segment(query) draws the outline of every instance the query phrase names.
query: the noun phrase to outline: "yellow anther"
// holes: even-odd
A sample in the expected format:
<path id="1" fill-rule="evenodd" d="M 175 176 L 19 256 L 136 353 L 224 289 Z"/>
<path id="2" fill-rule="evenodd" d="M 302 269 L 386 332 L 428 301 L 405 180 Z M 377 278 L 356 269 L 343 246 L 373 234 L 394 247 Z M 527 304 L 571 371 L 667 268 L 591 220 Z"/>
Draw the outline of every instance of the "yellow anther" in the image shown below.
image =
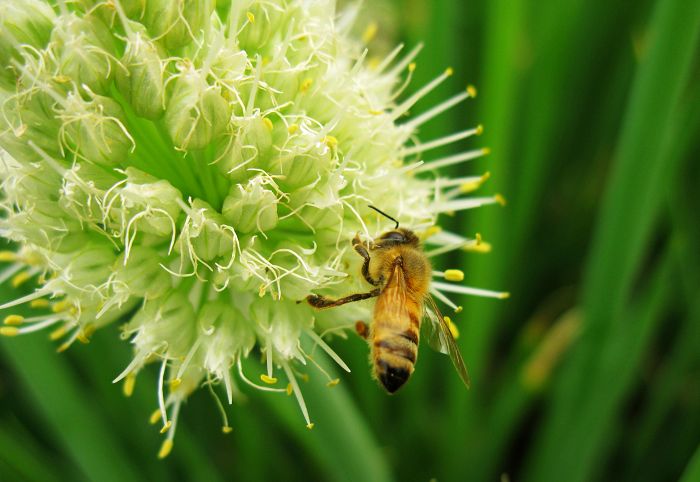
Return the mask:
<path id="1" fill-rule="evenodd" d="M 289 383 L 286 388 L 286 392 L 289 397 L 293 392 L 293 388 L 291 384 L 292 383 Z"/>
<path id="2" fill-rule="evenodd" d="M 333 387 L 339 384 L 340 380 L 341 379 L 337 378 L 332 380 L 330 380 L 327 384 L 326 383 L 327 387 Z"/>
<path id="3" fill-rule="evenodd" d="M 446 316 L 445 315 L 444 319 L 447 324 L 454 339 L 457 339 L 459 336 L 459 331 L 455 324 L 452 321 L 450 317 Z"/>
<path id="4" fill-rule="evenodd" d="M 300 86 L 300 90 L 301 92 L 305 92 L 309 90 L 313 83 L 313 79 L 311 78 L 307 78 L 302 81 L 302 82 Z"/>
<path id="5" fill-rule="evenodd" d="M 274 377 L 271 377 L 265 374 L 261 374 L 260 377 L 261 381 L 267 384 L 271 384 L 269 385 L 276 384 L 278 380 L 278 379 Z"/>
<path id="6" fill-rule="evenodd" d="M 484 128 L 481 124 L 477 126 L 475 130 L 475 134 L 479 136 L 483 134 Z"/>
<path id="7" fill-rule="evenodd" d="M 161 428 L 160 433 L 163 434 L 167 432 L 171 427 L 172 425 L 172 421 L 168 420 L 165 425 Z"/>
<path id="8" fill-rule="evenodd" d="M 481 149 L 483 155 L 489 155 L 491 153 L 491 149 L 489 147 L 485 147 Z"/>
<path id="9" fill-rule="evenodd" d="M 303 373 L 299 375 L 301 379 L 305 382 L 309 382 L 310 378 L 308 374 L 304 373 Z"/>
<path id="10" fill-rule="evenodd" d="M 273 128 L 273 124 L 271 120 L 269 118 L 265 117 L 264 119 L 263 117 L 263 122 L 266 128 L 271 131 Z"/>
<path id="11" fill-rule="evenodd" d="M 161 413 L 160 409 L 156 409 L 151 415 L 149 419 L 149 423 L 152 425 L 156 424 L 161 417 Z"/>
<path id="12" fill-rule="evenodd" d="M 310 430 L 313 429 L 314 425 L 314 423 L 308 423 L 306 426 L 306 428 Z"/>
<path id="13" fill-rule="evenodd" d="M 37 284 L 38 284 L 42 285 L 46 283 L 46 281 L 47 281 L 45 276 L 43 273 L 39 275 L 37 279 Z"/>
<path id="14" fill-rule="evenodd" d="M 458 282 L 460 282 L 464 280 L 464 272 L 460 270 L 456 269 L 449 269 L 444 272 L 444 278 L 449 281 Z"/>
<path id="15" fill-rule="evenodd" d="M 224 426 L 222 427 L 222 431 L 224 434 L 228 434 L 232 432 L 233 430 L 233 428 L 229 426 Z"/>
<path id="16" fill-rule="evenodd" d="M 173 391 L 177 389 L 182 383 L 182 379 L 180 378 L 175 378 L 171 380 L 170 379 L 169 386 L 170 390 Z"/>
<path id="17" fill-rule="evenodd" d="M 477 96 L 477 89 L 472 85 L 468 85 L 466 89 L 466 93 L 467 92 L 469 96 L 473 98 Z"/>
<path id="18" fill-rule="evenodd" d="M 452 67 L 448 67 L 445 71 L 444 74 L 447 76 L 452 76 L 454 72 L 453 68 Z"/>
<path id="19" fill-rule="evenodd" d="M 502 292 L 498 297 L 498 299 L 508 299 L 510 297 L 510 293 L 508 292 Z"/>
<path id="20" fill-rule="evenodd" d="M 457 307 L 454 311 L 455 314 L 458 314 L 462 312 L 463 310 L 463 306 L 457 306 Z"/>
<path id="21" fill-rule="evenodd" d="M 89 338 L 94 331 L 94 328 L 90 329 L 88 324 L 86 327 L 80 330 L 76 338 L 82 343 L 85 344 L 91 343 Z"/>
<path id="22" fill-rule="evenodd" d="M 487 253 L 491 251 L 492 247 L 490 243 L 482 241 L 472 245 L 468 245 L 463 248 L 464 251 L 473 252 L 483 253 Z"/>
<path id="23" fill-rule="evenodd" d="M 58 75 L 53 77 L 53 80 L 57 82 L 58 83 L 67 83 L 71 81 L 71 78 L 65 75 Z"/>
<path id="24" fill-rule="evenodd" d="M 329 135 L 324 138 L 324 142 L 328 147 L 333 149 L 337 146 L 338 142 L 337 138 L 333 136 Z"/>
<path id="25" fill-rule="evenodd" d="M 293 134 L 297 132 L 299 130 L 299 126 L 297 124 L 293 123 L 294 124 L 290 124 L 287 129 L 289 134 Z"/>
<path id="26" fill-rule="evenodd" d="M 438 225 L 434 225 L 426 229 L 423 234 L 423 239 L 427 239 L 441 232 L 442 228 Z"/>
<path id="27" fill-rule="evenodd" d="M 258 294 L 261 298 L 265 296 L 266 290 L 267 288 L 265 284 L 261 284 L 258 291 Z"/>
<path id="28" fill-rule="evenodd" d="M 385 111 L 381 110 L 370 109 L 369 112 L 372 115 L 380 115 L 384 113 L 384 112 Z"/>
<path id="29" fill-rule="evenodd" d="M 163 459 L 167 457 L 170 453 L 172 451 L 173 445 L 173 440 L 171 439 L 166 439 L 161 446 L 160 451 L 159 449 L 158 457 L 159 459 Z"/>
<path id="30" fill-rule="evenodd" d="M 506 201 L 504 197 L 500 194 L 495 194 L 494 197 L 495 201 L 502 206 L 504 206 L 506 205 Z"/>
<path id="31" fill-rule="evenodd" d="M 6 325 L 14 325 L 14 326 L 22 324 L 24 320 L 24 317 L 20 315 L 10 315 L 6 317 L 5 316 L 4 323 Z"/>
<path id="32" fill-rule="evenodd" d="M 19 334 L 19 330 L 17 327 L 11 326 L 2 326 L 4 327 L 0 327 L 0 335 L 9 337 L 16 336 Z"/>
<path id="33" fill-rule="evenodd" d="M 0 251 L 0 262 L 12 262 L 16 261 L 18 257 L 16 252 L 10 251 Z"/>
<path id="34" fill-rule="evenodd" d="M 134 391 L 136 379 L 136 376 L 131 373 L 126 376 L 123 386 L 123 394 L 127 397 L 131 397 Z"/>
<path id="35" fill-rule="evenodd" d="M 56 313 L 62 312 L 67 310 L 73 306 L 70 302 L 66 300 L 62 300 L 53 304 L 52 309 L 53 312 Z"/>
<path id="36" fill-rule="evenodd" d="M 12 278 L 11 283 L 14 288 L 18 287 L 30 279 L 31 277 L 30 273 L 26 271 L 24 271 L 19 273 Z"/>
<path id="37" fill-rule="evenodd" d="M 59 353 L 61 353 L 65 351 L 71 346 L 72 342 L 72 340 L 68 340 L 59 346 L 56 351 Z"/>
<path id="38" fill-rule="evenodd" d="M 375 22 L 371 22 L 366 28 L 362 36 L 362 41 L 366 44 L 370 42 L 375 36 L 378 30 L 378 24 Z"/>
<path id="39" fill-rule="evenodd" d="M 414 62 L 410 62 L 408 66 L 408 71 L 410 72 L 414 72 L 416 68 L 416 63 Z"/>
<path id="40" fill-rule="evenodd" d="M 255 22 L 255 17 L 253 13 L 249 11 L 249 12 L 246 13 L 246 16 L 248 20 L 251 24 L 254 24 Z"/>
<path id="41" fill-rule="evenodd" d="M 31 301 L 30 303 L 30 307 L 33 308 L 37 309 L 41 309 L 49 307 L 50 303 L 47 299 L 41 298 L 40 299 L 36 299 Z"/>
<path id="42" fill-rule="evenodd" d="M 481 177 L 481 182 L 485 182 L 487 180 L 491 177 L 491 173 L 487 171 Z"/>
<path id="43" fill-rule="evenodd" d="M 65 325 L 54 330 L 49 334 L 49 338 L 54 341 L 59 339 L 63 337 L 67 332 L 67 329 Z"/>

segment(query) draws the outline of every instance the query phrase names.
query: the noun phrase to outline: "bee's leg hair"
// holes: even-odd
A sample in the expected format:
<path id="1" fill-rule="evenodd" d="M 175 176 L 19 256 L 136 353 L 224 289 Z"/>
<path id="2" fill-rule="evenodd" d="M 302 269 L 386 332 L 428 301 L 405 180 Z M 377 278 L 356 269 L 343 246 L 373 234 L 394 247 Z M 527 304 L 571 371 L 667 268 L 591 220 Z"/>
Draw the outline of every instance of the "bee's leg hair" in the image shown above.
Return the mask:
<path id="1" fill-rule="evenodd" d="M 359 301 L 378 296 L 380 292 L 380 289 L 375 289 L 369 292 L 353 294 L 336 300 L 324 296 L 316 295 L 310 295 L 305 298 L 306 302 L 314 308 L 321 309 L 339 306 L 351 302 Z"/>
<path id="2" fill-rule="evenodd" d="M 362 267 L 362 274 L 366 281 L 372 285 L 377 286 L 381 284 L 382 280 L 374 280 L 371 276 L 369 272 L 369 268 L 370 258 L 369 254 L 367 250 L 367 246 L 360 241 L 359 233 L 355 235 L 352 241 L 352 245 L 354 249 L 364 260 Z"/>

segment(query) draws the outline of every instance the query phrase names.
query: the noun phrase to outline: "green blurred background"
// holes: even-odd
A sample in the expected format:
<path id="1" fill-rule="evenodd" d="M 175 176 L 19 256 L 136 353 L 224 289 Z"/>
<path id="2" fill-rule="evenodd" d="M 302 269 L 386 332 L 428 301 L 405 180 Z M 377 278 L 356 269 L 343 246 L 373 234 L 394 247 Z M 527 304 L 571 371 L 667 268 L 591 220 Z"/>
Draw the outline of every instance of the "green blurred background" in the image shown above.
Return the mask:
<path id="1" fill-rule="evenodd" d="M 119 341 L 116 328 L 98 332 L 91 343 L 58 355 L 53 344 L 40 335 L 0 340 L 0 480 L 127 480 L 192 480 L 475 481 L 501 480 L 543 482 L 603 480 L 630 481 L 700 480 L 700 189 L 700 0 L 468 0 L 367 0 L 358 27 L 360 33 L 373 18 L 380 27 L 369 54 L 380 55 L 397 42 L 426 44 L 417 61 L 414 89 L 452 65 L 456 74 L 415 108 L 418 113 L 471 83 L 478 87 L 480 96 L 430 122 L 420 133 L 424 141 L 483 123 L 484 137 L 451 150 L 490 146 L 493 154 L 456 169 L 452 174 L 493 174 L 483 191 L 503 193 L 509 202 L 505 208 L 487 207 L 444 221 L 444 225 L 467 236 L 479 232 L 494 246 L 490 255 L 462 253 L 438 264 L 465 269 L 467 285 L 511 291 L 510 300 L 461 299 L 466 310 L 455 318 L 461 332 L 459 342 L 473 378 L 472 390 L 466 392 L 447 359 L 423 347 L 415 376 L 397 396 L 388 397 L 370 378 L 365 343 L 356 337 L 332 344 L 354 371 L 329 390 L 318 376 L 303 387 L 316 428 L 308 432 L 292 398 L 255 392 L 229 410 L 233 434 L 221 434 L 218 411 L 205 389 L 194 394 L 183 410 L 173 452 L 164 462 L 155 459 L 162 437 L 146 420 L 156 405 L 155 371 L 140 375 L 133 398 L 125 398 L 111 381 L 131 357 L 129 345 Z M 3 300 L 20 294 L 3 286 Z"/>

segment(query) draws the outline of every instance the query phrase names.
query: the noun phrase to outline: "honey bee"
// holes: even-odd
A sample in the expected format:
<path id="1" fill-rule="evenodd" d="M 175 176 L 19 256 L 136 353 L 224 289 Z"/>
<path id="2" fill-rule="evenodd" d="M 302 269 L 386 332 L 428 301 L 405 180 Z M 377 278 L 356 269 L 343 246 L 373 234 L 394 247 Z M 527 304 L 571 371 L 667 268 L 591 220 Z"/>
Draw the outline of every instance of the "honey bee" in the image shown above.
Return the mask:
<path id="1" fill-rule="evenodd" d="M 363 243 L 357 234 L 352 241 L 353 248 L 364 260 L 361 271 L 365 280 L 375 288 L 370 291 L 335 299 L 317 295 L 306 296 L 307 303 L 318 310 L 339 306 L 347 303 L 377 297 L 370 328 L 362 322 L 357 322 L 356 329 L 370 344 L 373 375 L 389 393 L 394 393 L 407 382 L 414 370 L 421 331 L 430 346 L 440 352 L 449 355 L 460 377 L 468 388 L 470 383 L 468 372 L 448 324 L 441 314 L 429 292 L 432 269 L 429 261 L 421 247 L 419 239 L 413 231 L 399 227 L 398 221 L 373 206 L 368 206 L 396 223 L 395 229 L 383 233 L 375 242 Z M 427 319 L 422 323 L 425 314 Z"/>

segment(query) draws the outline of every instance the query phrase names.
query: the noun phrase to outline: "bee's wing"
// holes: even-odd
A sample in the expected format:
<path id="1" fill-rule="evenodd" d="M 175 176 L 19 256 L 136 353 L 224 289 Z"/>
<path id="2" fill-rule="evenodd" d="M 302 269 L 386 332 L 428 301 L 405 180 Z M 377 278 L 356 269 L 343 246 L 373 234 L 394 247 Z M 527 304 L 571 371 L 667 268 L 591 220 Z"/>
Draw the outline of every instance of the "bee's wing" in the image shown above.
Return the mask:
<path id="1" fill-rule="evenodd" d="M 470 385 L 470 378 L 465 364 L 455 340 L 449 327 L 435 303 L 431 295 L 426 295 L 426 310 L 427 318 L 422 324 L 422 335 L 427 341 L 430 347 L 441 353 L 449 355 L 460 377 L 468 389 Z"/>

